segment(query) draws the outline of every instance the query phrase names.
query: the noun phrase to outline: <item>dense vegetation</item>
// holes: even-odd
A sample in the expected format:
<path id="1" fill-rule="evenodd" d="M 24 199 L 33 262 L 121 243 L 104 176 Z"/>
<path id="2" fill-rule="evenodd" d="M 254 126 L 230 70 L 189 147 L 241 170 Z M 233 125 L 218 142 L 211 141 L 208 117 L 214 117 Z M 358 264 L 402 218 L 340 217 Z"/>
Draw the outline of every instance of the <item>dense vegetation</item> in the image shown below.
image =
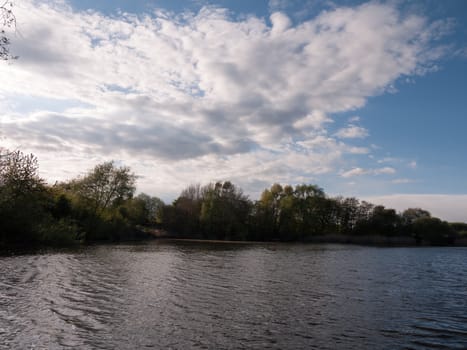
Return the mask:
<path id="1" fill-rule="evenodd" d="M 461 223 L 450 224 L 432 216 L 428 211 L 418 208 L 410 208 L 399 214 L 394 209 L 390 209 L 353 198 L 328 197 L 322 189 L 315 185 L 282 186 L 276 183 L 269 189 L 264 190 L 259 201 L 251 202 L 238 188 L 228 181 L 204 186 L 188 186 L 172 204 L 164 206 L 160 215 L 165 227 L 181 237 L 192 238 L 230 240 L 278 241 L 312 241 L 317 237 L 347 237 L 370 237 L 375 236 L 392 238 L 411 237 L 416 244 L 453 244 L 457 238 L 467 237 L 467 224 Z"/>
<path id="2" fill-rule="evenodd" d="M 51 186 L 38 176 L 38 165 L 36 157 L 17 151 L 11 152 L 5 151 L 0 154 L 0 245 L 28 245 L 39 244 L 60 245 L 101 240 L 114 241 L 144 237 L 144 233 L 137 229 L 137 225 L 148 225 L 154 222 L 158 207 L 163 205 L 161 200 L 144 194 L 134 197 L 136 177 L 128 167 L 117 167 L 112 161 L 98 165 L 84 176 Z"/>
<path id="3" fill-rule="evenodd" d="M 135 195 L 136 175 L 127 167 L 118 167 L 112 162 L 99 164 L 84 175 L 66 182 L 49 185 L 38 176 L 38 163 L 35 156 L 16 151 L 3 150 L 0 154 L 0 246 L 44 244 L 59 245 L 97 241 L 117 241 L 147 237 L 144 232 L 149 227 L 163 228 L 176 237 L 228 240 L 283 241 L 310 241 L 317 237 L 341 236 L 346 237 L 411 237 L 416 243 L 441 244 L 453 244 L 457 238 L 467 237 L 467 224 L 461 223 L 450 224 L 432 216 L 427 211 L 417 208 L 410 208 L 401 213 L 354 198 L 330 197 L 317 185 L 282 186 L 276 183 L 263 192 L 259 200 L 253 202 L 237 187 L 228 181 L 213 183 L 204 186 L 192 185 L 185 189 L 171 205 L 166 205 L 158 198 L 143 194 Z"/>

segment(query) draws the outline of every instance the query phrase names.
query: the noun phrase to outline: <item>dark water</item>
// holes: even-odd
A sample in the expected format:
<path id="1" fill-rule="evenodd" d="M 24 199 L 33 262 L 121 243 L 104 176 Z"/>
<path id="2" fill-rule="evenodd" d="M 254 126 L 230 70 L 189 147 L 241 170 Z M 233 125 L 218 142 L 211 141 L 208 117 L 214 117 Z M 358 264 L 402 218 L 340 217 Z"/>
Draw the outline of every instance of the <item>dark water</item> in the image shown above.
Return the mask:
<path id="1" fill-rule="evenodd" d="M 52 252 L 0 257 L 0 349 L 140 349 L 144 348 L 179 349 L 199 348 L 212 349 L 259 348 L 288 349 L 467 349 L 467 248 L 376 248 L 334 245 L 292 245 L 278 244 L 260 245 L 157 242 L 145 245 L 96 246 L 74 251 Z"/>

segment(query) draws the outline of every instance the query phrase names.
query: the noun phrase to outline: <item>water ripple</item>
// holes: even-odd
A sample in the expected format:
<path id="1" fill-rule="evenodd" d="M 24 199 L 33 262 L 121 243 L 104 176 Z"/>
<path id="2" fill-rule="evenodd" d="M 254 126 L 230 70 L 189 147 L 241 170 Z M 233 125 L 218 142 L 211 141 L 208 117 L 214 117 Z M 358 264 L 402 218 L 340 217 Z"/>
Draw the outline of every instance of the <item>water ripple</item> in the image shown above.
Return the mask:
<path id="1" fill-rule="evenodd" d="M 0 258 L 0 349 L 53 349 L 74 348 L 85 349 L 186 348 L 225 349 L 237 348 L 302 349 L 467 349 L 467 262 L 465 249 L 437 248 L 414 249 L 398 248 L 389 249 L 326 245 L 239 245 L 174 242 L 142 245 L 97 246 L 68 252 L 53 252 Z"/>

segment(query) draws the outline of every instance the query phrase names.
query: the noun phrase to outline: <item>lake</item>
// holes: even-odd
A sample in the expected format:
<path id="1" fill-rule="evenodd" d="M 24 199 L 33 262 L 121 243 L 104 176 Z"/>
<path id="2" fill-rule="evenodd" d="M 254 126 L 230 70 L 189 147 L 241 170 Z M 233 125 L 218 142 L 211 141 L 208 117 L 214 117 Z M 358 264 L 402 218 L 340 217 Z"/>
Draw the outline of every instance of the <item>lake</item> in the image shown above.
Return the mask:
<path id="1" fill-rule="evenodd" d="M 290 349 L 467 349 L 467 248 L 381 248 L 345 245 L 253 244 L 174 241 L 156 241 L 145 244 L 92 246 L 68 250 L 45 251 L 19 255 L 0 256 L 0 349 L 142 349 L 146 348 L 177 349 L 230 349 L 253 348 Z"/>

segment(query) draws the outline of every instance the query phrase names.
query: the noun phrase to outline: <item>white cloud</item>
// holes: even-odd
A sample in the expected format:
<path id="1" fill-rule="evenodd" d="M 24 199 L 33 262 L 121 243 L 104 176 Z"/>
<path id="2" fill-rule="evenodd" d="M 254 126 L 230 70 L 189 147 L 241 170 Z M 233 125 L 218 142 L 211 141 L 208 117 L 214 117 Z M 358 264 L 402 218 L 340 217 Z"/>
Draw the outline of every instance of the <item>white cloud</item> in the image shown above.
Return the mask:
<path id="1" fill-rule="evenodd" d="M 385 174 L 395 174 L 396 172 L 397 171 L 393 168 L 391 167 L 385 167 L 381 168 L 375 169 L 371 172 L 376 175 Z"/>
<path id="2" fill-rule="evenodd" d="M 402 165 L 411 169 L 416 169 L 418 165 L 416 161 L 412 160 L 410 161 L 406 159 L 394 157 L 383 157 L 385 158 L 378 159 L 377 162 L 379 164 L 397 164 L 401 166 L 403 166 Z"/>
<path id="3" fill-rule="evenodd" d="M 269 0 L 268 6 L 271 11 L 277 11 L 284 10 L 286 7 L 287 9 L 288 2 L 287 0 Z"/>
<path id="4" fill-rule="evenodd" d="M 395 179 L 391 181 L 394 184 L 404 184 L 413 183 L 414 181 L 414 180 L 406 178 L 397 178 L 399 179 Z"/>
<path id="5" fill-rule="evenodd" d="M 392 157 L 387 157 L 380 159 L 376 162 L 380 164 L 387 163 L 396 163 L 400 162 L 400 159 Z"/>
<path id="6" fill-rule="evenodd" d="M 284 13 L 278 12 L 274 12 L 270 17 L 270 18 L 272 25 L 271 34 L 273 35 L 277 35 L 284 32 L 291 27 L 291 20 Z"/>
<path id="7" fill-rule="evenodd" d="M 326 116 L 326 114 L 321 111 L 314 111 L 310 114 L 299 120 L 293 123 L 293 126 L 298 130 L 307 130 L 322 129 L 325 125 L 327 123 L 331 123 L 332 121 L 333 120 Z"/>
<path id="8" fill-rule="evenodd" d="M 348 153 L 355 154 L 367 154 L 371 151 L 368 148 L 364 147 L 359 147 L 353 146 L 348 148 Z"/>
<path id="9" fill-rule="evenodd" d="M 346 178 L 357 176 L 366 175 L 381 175 L 385 174 L 387 175 L 396 173 L 395 169 L 391 167 L 387 167 L 372 169 L 365 169 L 358 167 L 356 167 L 344 172 L 340 172 L 340 176 Z"/>
<path id="10" fill-rule="evenodd" d="M 376 204 L 380 204 L 402 211 L 408 208 L 415 208 L 419 207 L 424 209 L 430 211 L 432 215 L 451 222 L 467 222 L 467 195 L 431 194 L 393 194 L 395 195 L 376 196 L 361 198 Z"/>
<path id="11" fill-rule="evenodd" d="M 70 176 L 63 168 L 76 171 L 92 161 L 113 157 L 134 165 L 142 176 L 157 175 L 158 184 L 142 183 L 153 191 L 178 191 L 187 183 L 222 177 L 238 179 L 241 185 L 279 181 L 290 182 L 336 171 L 348 156 L 369 153 L 367 148 L 350 144 L 352 139 L 367 136 L 368 130 L 353 125 L 331 136 L 326 132 L 332 113 L 354 110 L 364 106 L 368 98 L 384 91 L 400 77 L 423 73 L 441 53 L 426 55 L 433 48 L 429 41 L 438 33 L 423 17 L 405 16 L 389 5 L 370 3 L 352 8 L 337 8 L 293 27 L 287 16 L 277 11 L 271 15 L 272 28 L 264 19 L 253 17 L 234 21 L 224 9 L 206 7 L 198 13 L 171 14 L 158 11 L 155 15 L 108 17 L 96 12 L 75 12 L 63 1 L 24 1 L 15 9 L 21 35 L 12 39 L 11 51 L 21 57 L 11 65 L 0 64 L 2 106 L 19 97 L 54 100 L 81 106 L 51 111 L 47 109 L 26 112 L 4 110 L 0 115 L 3 144 L 38 153 L 44 173 L 52 179 Z M 374 174 L 391 173 L 388 167 L 370 171 Z M 336 137 L 347 139 L 345 144 Z"/>
<path id="12" fill-rule="evenodd" d="M 349 125 L 348 127 L 338 130 L 335 135 L 336 136 L 340 138 L 352 139 L 353 138 L 364 138 L 368 136 L 368 130 L 362 127 L 360 127 L 353 125 Z"/>
<path id="13" fill-rule="evenodd" d="M 347 171 L 341 173 L 340 175 L 345 178 L 346 178 L 363 175 L 368 174 L 368 170 L 366 170 L 362 168 L 357 167 Z"/>

